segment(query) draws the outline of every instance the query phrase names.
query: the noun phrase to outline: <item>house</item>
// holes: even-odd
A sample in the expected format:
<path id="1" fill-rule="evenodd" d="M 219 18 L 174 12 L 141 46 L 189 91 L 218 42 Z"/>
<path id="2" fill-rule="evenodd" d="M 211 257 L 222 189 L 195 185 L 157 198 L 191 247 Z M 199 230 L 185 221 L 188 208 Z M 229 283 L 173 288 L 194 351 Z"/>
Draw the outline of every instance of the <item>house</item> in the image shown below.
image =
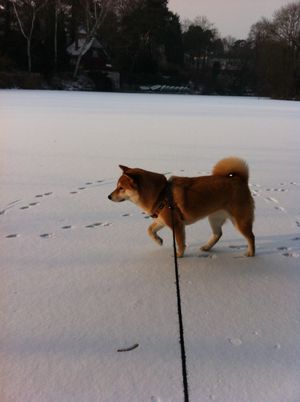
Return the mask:
<path id="1" fill-rule="evenodd" d="M 93 37 L 89 39 L 87 34 L 84 29 L 80 29 L 78 33 L 78 38 L 71 44 L 67 48 L 67 52 L 70 56 L 70 62 L 74 67 L 80 54 L 82 58 L 80 64 L 81 70 L 93 75 L 99 73 L 107 78 L 111 83 L 113 89 L 120 89 L 120 73 L 114 70 L 112 65 L 108 54 L 103 46 L 100 41 Z"/>

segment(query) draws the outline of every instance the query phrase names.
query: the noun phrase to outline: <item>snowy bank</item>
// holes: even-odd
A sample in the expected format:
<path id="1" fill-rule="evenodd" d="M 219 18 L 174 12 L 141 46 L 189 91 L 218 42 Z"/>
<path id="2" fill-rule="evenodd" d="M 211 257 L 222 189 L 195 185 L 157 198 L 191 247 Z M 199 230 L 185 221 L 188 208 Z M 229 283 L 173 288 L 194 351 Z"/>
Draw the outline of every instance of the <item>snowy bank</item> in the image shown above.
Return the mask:
<path id="1" fill-rule="evenodd" d="M 218 159 L 232 154 L 246 159 L 250 166 L 250 184 L 256 203 L 255 233 L 257 241 L 257 257 L 242 258 L 245 241 L 228 223 L 224 229 L 224 237 L 210 253 L 199 252 L 199 246 L 204 243 L 210 232 L 207 220 L 188 227 L 186 257 L 180 261 L 181 284 L 189 385 L 191 401 L 254 402 L 294 402 L 300 400 L 300 259 L 300 186 L 299 152 L 300 103 L 241 98 L 20 91 L 0 91 L 1 130 L 0 213 L 1 226 L 0 233 L 1 261 L 0 402 L 142 402 L 178 402 L 183 400 L 175 284 L 170 231 L 163 230 L 164 247 L 160 248 L 148 237 L 146 231 L 150 220 L 130 203 L 114 204 L 107 199 L 119 175 L 118 163 L 164 173 L 193 176 L 207 174 Z M 125 352 L 117 351 L 139 344 L 135 349 Z"/>

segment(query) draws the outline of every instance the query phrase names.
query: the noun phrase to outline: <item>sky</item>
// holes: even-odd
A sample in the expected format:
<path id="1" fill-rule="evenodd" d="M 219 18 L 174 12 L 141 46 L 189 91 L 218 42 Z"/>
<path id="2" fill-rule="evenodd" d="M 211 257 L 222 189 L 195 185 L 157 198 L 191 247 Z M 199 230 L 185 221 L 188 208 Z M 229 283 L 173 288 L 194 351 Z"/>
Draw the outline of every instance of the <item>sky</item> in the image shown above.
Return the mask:
<path id="1" fill-rule="evenodd" d="M 170 10 L 177 13 L 183 20 L 187 18 L 192 20 L 198 16 L 206 16 L 211 23 L 217 28 L 222 37 L 231 36 L 237 39 L 243 39 L 247 38 L 251 25 L 255 23 L 263 17 L 272 18 L 274 12 L 283 6 L 294 1 L 291 0 L 169 0 L 168 4 Z"/>

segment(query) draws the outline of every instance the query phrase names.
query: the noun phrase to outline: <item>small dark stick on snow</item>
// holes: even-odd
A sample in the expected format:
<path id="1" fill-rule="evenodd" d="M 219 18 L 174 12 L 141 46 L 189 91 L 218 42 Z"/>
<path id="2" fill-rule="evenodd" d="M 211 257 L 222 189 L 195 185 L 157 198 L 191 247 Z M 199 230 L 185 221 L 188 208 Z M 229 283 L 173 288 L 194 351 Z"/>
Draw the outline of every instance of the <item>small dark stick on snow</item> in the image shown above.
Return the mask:
<path id="1" fill-rule="evenodd" d="M 138 344 L 134 344 L 134 345 L 128 348 L 126 348 L 118 349 L 117 352 L 126 352 L 131 351 L 135 349 L 140 345 Z"/>

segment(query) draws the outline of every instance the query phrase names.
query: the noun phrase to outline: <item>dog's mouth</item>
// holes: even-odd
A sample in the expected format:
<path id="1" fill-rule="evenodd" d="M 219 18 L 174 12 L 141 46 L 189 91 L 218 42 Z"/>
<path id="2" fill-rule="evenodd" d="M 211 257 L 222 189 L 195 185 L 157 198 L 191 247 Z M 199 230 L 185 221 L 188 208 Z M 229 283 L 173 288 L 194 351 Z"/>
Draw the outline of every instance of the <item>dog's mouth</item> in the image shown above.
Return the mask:
<path id="1" fill-rule="evenodd" d="M 122 202 L 126 200 L 124 199 L 113 199 L 112 195 L 110 194 L 108 197 L 108 199 L 114 202 Z"/>

